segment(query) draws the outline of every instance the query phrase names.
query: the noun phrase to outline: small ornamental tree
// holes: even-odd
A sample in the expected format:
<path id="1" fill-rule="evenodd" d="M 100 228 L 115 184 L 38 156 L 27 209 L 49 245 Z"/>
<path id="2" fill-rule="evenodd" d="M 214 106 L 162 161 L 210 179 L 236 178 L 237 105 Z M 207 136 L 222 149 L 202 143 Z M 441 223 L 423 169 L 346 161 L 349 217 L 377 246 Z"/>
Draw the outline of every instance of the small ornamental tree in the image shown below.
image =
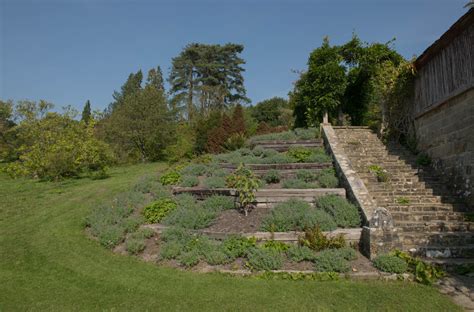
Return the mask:
<path id="1" fill-rule="evenodd" d="M 229 175 L 226 179 L 227 186 L 231 188 L 235 188 L 237 192 L 240 208 L 245 214 L 247 216 L 249 211 L 252 209 L 256 198 L 255 194 L 256 190 L 261 186 L 261 182 L 255 174 L 248 168 L 244 164 L 240 164 L 233 174 Z"/>

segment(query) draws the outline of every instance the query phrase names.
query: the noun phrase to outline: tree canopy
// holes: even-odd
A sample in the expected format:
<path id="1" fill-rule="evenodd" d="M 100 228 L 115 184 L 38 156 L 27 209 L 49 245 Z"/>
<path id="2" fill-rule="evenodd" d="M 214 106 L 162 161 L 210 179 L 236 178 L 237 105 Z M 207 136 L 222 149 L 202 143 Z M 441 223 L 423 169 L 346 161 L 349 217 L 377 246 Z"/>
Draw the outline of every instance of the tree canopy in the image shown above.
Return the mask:
<path id="1" fill-rule="evenodd" d="M 343 113 L 348 116 L 352 125 L 358 125 L 376 123 L 380 121 L 380 96 L 376 79 L 379 68 L 389 63 L 396 67 L 403 61 L 403 57 L 392 48 L 392 41 L 384 44 L 380 43 L 364 43 L 354 34 L 352 39 L 344 45 L 338 46 L 331 46 L 327 37 L 323 41 L 322 45 L 310 54 L 307 70 L 302 73 L 296 82 L 294 89 L 290 94 L 290 105 L 294 110 L 295 126 L 305 126 L 318 124 L 322 119 L 323 114 L 326 110 L 332 119 L 337 119 L 341 124 Z"/>
<path id="2" fill-rule="evenodd" d="M 206 114 L 215 109 L 222 110 L 230 105 L 248 101 L 244 84 L 244 79 L 242 74 L 245 69 L 241 66 L 246 63 L 239 55 L 244 49 L 243 45 L 229 43 L 224 45 L 192 43 L 186 46 L 178 56 L 172 59 L 172 66 L 169 78 L 169 82 L 171 86 L 170 92 L 173 96 L 171 101 L 173 108 L 180 108 L 184 118 L 191 120 L 197 113 Z"/>

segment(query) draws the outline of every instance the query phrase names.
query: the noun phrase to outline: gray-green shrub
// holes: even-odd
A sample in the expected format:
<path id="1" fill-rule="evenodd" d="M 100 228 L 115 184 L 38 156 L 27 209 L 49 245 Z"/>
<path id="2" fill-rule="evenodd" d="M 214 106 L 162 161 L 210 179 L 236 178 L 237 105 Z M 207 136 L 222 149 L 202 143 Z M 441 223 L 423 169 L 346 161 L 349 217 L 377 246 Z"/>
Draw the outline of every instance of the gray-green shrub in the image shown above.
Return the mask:
<path id="1" fill-rule="evenodd" d="M 315 257 L 315 255 L 314 251 L 309 248 L 305 246 L 295 245 L 291 245 L 287 251 L 286 250 L 287 257 L 291 260 L 295 262 L 308 261 L 313 261 Z"/>
<path id="2" fill-rule="evenodd" d="M 125 245 L 127 252 L 128 252 L 135 255 L 139 253 L 145 249 L 146 245 L 144 239 L 134 238 L 130 238 L 126 240 Z"/>
<path id="3" fill-rule="evenodd" d="M 181 170 L 181 174 L 185 176 L 193 176 L 197 177 L 198 176 L 202 176 L 207 174 L 209 169 L 205 164 L 191 164 L 185 167 Z"/>
<path id="4" fill-rule="evenodd" d="M 185 187 L 193 187 L 198 185 L 199 184 L 199 180 L 197 176 L 186 175 L 182 177 L 180 184 L 180 186 Z"/>
<path id="5" fill-rule="evenodd" d="M 305 182 L 312 182 L 317 181 L 318 177 L 317 173 L 311 170 L 303 169 L 301 169 L 296 171 L 296 178 Z"/>
<path id="6" fill-rule="evenodd" d="M 248 251 L 256 246 L 256 239 L 233 235 L 226 238 L 222 243 L 222 249 L 231 259 L 235 259 L 239 257 L 247 256 Z"/>
<path id="7" fill-rule="evenodd" d="M 275 183 L 279 183 L 281 178 L 279 171 L 277 170 L 271 169 L 273 170 L 270 170 L 265 174 L 263 178 L 265 181 L 265 182 L 270 184 Z"/>
<path id="8" fill-rule="evenodd" d="M 408 265 L 406 261 L 396 256 L 392 255 L 386 255 L 380 255 L 375 258 L 373 262 L 374 266 L 378 269 L 384 272 L 395 273 L 400 274 L 406 272 L 408 269 Z"/>
<path id="9" fill-rule="evenodd" d="M 206 187 L 211 189 L 216 188 L 225 188 L 226 186 L 226 181 L 224 177 L 210 176 L 212 177 L 207 177 L 204 181 L 205 188 Z"/>
<path id="10" fill-rule="evenodd" d="M 324 250 L 317 254 L 314 259 L 315 263 L 315 267 L 316 271 L 323 272 L 337 272 L 341 273 L 348 272 L 350 268 L 349 260 L 355 259 L 355 251 L 350 248 L 341 248 L 339 249 L 330 249 Z"/>
<path id="11" fill-rule="evenodd" d="M 165 259 L 167 260 L 172 259 L 176 259 L 181 253 L 183 249 L 183 245 L 177 241 L 171 241 L 161 244 L 160 249 L 160 259 Z"/>
<path id="12" fill-rule="evenodd" d="M 263 270 L 267 271 L 280 269 L 283 265 L 284 259 L 283 254 L 273 249 L 254 248 L 249 250 L 247 257 L 248 257 L 248 264 L 251 269 L 256 270 Z"/>
<path id="13" fill-rule="evenodd" d="M 323 211 L 310 206 L 310 204 L 301 200 L 295 199 L 291 199 L 287 201 L 276 205 L 271 211 L 262 221 L 261 228 L 266 231 L 282 232 L 298 230 L 303 230 L 306 228 L 311 228 L 317 225 L 319 225 L 322 230 L 326 231 L 333 230 L 337 227 L 334 221 L 330 215 Z"/>
<path id="14" fill-rule="evenodd" d="M 334 220 L 338 226 L 346 228 L 351 227 L 356 227 L 360 226 L 360 216 L 357 207 L 349 202 L 343 197 L 336 195 L 328 195 L 317 198 L 315 201 L 318 208 L 326 212 L 334 218 Z"/>
<path id="15" fill-rule="evenodd" d="M 282 187 L 288 189 L 313 189 L 318 187 L 318 185 L 313 183 L 309 183 L 299 179 L 286 179 L 288 180 L 284 180 L 282 184 Z"/>
<path id="16" fill-rule="evenodd" d="M 202 206 L 206 209 L 219 212 L 220 211 L 227 210 L 235 208 L 235 202 L 233 197 L 227 196 L 218 195 L 214 195 L 207 198 L 202 202 Z"/>

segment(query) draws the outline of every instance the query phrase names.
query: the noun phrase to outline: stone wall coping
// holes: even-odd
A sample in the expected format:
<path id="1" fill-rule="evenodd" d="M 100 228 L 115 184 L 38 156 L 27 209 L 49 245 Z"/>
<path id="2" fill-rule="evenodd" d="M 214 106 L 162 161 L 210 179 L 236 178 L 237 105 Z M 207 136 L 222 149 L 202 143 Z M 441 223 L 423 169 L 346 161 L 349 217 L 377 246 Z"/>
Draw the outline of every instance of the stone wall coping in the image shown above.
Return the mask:
<path id="1" fill-rule="evenodd" d="M 353 168 L 349 159 L 339 142 L 336 134 L 331 124 L 321 124 L 322 131 L 322 135 L 325 140 L 327 146 L 326 146 L 333 158 L 336 169 L 346 185 L 349 189 L 347 190 L 350 197 L 360 208 L 366 223 L 370 223 L 376 214 L 377 206 L 371 197 L 364 183 Z M 355 127 L 359 129 L 363 127 Z"/>

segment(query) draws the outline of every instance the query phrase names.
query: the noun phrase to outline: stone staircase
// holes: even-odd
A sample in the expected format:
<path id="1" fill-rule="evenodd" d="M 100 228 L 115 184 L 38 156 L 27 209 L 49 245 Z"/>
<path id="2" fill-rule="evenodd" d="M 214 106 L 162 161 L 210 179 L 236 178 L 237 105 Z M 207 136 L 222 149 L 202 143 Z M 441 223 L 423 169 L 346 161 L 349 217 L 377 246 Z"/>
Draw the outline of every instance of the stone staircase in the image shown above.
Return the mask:
<path id="1" fill-rule="evenodd" d="M 416 157 L 399 144 L 392 143 L 384 145 L 370 129 L 363 127 L 334 127 L 339 144 L 343 147 L 352 167 L 363 182 L 378 207 L 383 207 L 391 214 L 397 233 L 401 248 L 419 256 L 431 258 L 474 258 L 474 223 L 466 221 L 465 216 L 467 208 L 457 197 L 452 195 L 447 184 L 443 182 L 443 178 L 429 168 L 419 168 L 416 164 Z M 369 170 L 369 166 L 380 166 L 388 175 L 388 181 L 380 182 L 376 175 Z"/>

